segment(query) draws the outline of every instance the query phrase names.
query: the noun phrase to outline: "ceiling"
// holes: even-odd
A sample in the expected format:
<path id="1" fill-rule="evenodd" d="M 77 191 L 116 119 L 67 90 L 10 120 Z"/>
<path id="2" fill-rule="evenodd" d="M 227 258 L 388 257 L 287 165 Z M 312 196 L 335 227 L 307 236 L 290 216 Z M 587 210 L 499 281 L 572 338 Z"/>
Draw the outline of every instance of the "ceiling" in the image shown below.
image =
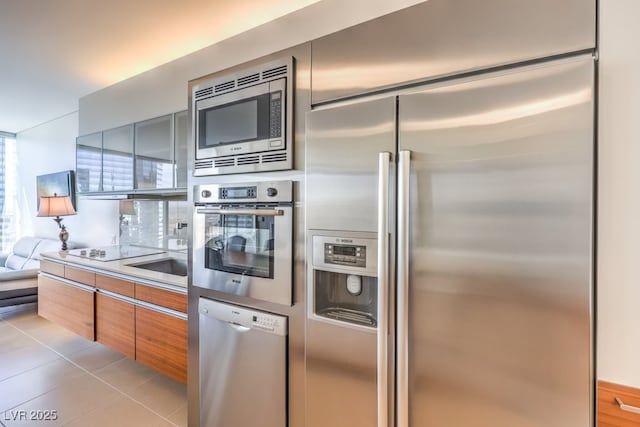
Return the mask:
<path id="1" fill-rule="evenodd" d="M 0 0 L 0 111 L 0 131 L 17 133 L 76 111 L 80 97 L 125 79 L 312 4 L 319 0 L 94 0 Z"/>

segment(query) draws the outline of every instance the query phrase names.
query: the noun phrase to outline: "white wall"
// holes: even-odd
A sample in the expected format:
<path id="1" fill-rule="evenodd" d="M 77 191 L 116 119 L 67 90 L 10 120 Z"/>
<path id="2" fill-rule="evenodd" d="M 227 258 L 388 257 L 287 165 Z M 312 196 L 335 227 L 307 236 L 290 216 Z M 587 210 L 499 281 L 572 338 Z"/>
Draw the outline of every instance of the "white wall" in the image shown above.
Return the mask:
<path id="1" fill-rule="evenodd" d="M 18 197 L 18 237 L 29 235 L 57 238 L 58 228 L 52 218 L 37 218 L 36 176 L 75 168 L 75 142 L 78 132 L 78 113 L 75 112 L 17 134 L 18 182 L 19 193 Z M 71 240 L 87 246 L 112 244 L 114 236 L 118 233 L 118 203 L 114 201 L 90 200 L 78 198 L 78 215 L 64 217 L 63 222 L 67 227 Z"/>
<path id="2" fill-rule="evenodd" d="M 86 134 L 186 109 L 188 96 L 187 89 L 188 81 L 218 71 L 285 49 L 418 3 L 425 0 L 324 0 L 244 33 L 208 47 L 84 97 L 79 100 L 80 116 L 80 135 Z"/>
<path id="3" fill-rule="evenodd" d="M 604 380 L 640 388 L 640 51 L 635 44 L 640 38 L 640 27 L 636 21 L 640 13 L 640 3 L 636 0 L 600 1 L 599 165 L 598 236 L 598 288 L 597 295 L 598 331 L 598 378 Z"/>

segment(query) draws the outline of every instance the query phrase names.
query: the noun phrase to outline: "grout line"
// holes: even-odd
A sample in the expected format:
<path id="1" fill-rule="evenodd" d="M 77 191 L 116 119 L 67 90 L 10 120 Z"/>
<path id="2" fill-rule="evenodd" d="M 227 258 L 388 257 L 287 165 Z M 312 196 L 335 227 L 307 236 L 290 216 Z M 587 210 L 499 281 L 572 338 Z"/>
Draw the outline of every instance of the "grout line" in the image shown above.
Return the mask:
<path id="1" fill-rule="evenodd" d="M 114 390 L 145 408 L 155 415 L 175 426 L 179 427 L 166 417 L 158 413 L 143 403 L 137 400 L 125 392 L 78 364 L 63 354 L 39 340 L 10 322 L 6 322 L 20 332 L 58 355 L 94 378 L 98 380 Z M 79 416 L 85 415 L 93 411 L 98 408 L 94 408 Z M 76 417 L 63 424 L 63 426 L 80 417 Z M 155 377 L 153 377 L 140 384 L 143 384 Z M 56 387 L 48 392 L 47 393 L 58 388 Z M 28 402 L 34 399 L 29 399 Z M 107 366 L 100 369 L 101 370 Z M 29 370 L 23 372 L 28 372 Z"/>

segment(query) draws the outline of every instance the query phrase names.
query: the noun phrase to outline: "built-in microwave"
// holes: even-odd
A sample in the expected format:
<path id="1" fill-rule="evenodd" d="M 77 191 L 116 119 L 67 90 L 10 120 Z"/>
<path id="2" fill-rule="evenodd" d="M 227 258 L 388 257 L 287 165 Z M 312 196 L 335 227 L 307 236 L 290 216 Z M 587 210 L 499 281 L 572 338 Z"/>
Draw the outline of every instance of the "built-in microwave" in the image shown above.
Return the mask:
<path id="1" fill-rule="evenodd" d="M 293 58 L 267 63 L 257 68 L 247 69 L 231 75 L 226 75 L 205 81 L 193 87 L 193 115 L 195 150 L 194 175 L 198 176 L 292 169 L 291 112 L 292 91 L 291 87 Z"/>

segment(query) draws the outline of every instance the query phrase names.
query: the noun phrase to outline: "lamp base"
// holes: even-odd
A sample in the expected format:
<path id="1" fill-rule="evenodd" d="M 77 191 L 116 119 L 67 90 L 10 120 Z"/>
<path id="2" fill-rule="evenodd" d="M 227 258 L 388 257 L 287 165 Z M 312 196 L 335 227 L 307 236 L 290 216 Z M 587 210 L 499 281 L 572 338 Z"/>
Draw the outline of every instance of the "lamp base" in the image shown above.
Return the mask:
<path id="1" fill-rule="evenodd" d="M 60 225 L 59 239 L 60 239 L 62 243 L 61 250 L 66 252 L 67 248 L 67 243 L 69 235 L 69 234 L 64 225 Z"/>

